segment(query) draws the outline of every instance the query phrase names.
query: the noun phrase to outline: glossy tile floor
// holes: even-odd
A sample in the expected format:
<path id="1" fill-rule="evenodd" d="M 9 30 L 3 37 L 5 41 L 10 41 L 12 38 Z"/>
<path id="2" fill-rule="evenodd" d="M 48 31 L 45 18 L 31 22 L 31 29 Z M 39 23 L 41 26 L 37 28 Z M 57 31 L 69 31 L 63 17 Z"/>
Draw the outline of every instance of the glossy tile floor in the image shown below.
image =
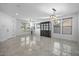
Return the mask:
<path id="1" fill-rule="evenodd" d="M 79 56 L 79 48 L 77 43 L 75 42 L 68 41 L 63 39 L 57 39 L 45 37 L 42 37 L 37 35 L 33 35 L 27 34 L 29 35 L 23 35 L 17 36 L 13 38 L 7 40 L 3 42 L 0 42 L 0 55 L 3 56 L 72 56 L 70 55 L 74 56 L 72 55 L 76 56 Z"/>

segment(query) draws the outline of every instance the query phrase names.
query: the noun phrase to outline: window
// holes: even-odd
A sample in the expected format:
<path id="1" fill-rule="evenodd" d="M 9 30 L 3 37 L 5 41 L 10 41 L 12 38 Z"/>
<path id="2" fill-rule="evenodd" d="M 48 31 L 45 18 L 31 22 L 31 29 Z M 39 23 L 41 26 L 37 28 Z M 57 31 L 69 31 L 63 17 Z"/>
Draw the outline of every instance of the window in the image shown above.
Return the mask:
<path id="1" fill-rule="evenodd" d="M 72 34 L 72 18 L 70 17 L 71 18 L 67 18 L 63 19 L 62 26 L 62 34 Z"/>
<path id="2" fill-rule="evenodd" d="M 55 22 L 54 23 L 54 33 L 56 33 L 60 34 L 61 27 L 60 26 L 61 23 L 58 23 L 61 21 L 59 20 Z"/>
<path id="3" fill-rule="evenodd" d="M 41 30 L 43 30 L 43 24 L 41 24 Z"/>

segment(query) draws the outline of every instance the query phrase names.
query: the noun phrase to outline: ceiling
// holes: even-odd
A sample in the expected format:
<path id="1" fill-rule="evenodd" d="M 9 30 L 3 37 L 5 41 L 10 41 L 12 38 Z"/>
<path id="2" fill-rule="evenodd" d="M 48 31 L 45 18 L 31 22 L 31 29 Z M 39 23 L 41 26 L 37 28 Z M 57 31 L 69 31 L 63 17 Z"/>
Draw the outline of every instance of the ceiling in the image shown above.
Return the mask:
<path id="1" fill-rule="evenodd" d="M 55 8 L 56 10 L 56 15 L 60 16 L 65 15 L 66 15 L 79 12 L 79 4 L 77 3 L 0 3 L 0 11 L 7 13 L 7 14 L 12 16 L 13 17 L 17 18 L 18 19 L 26 19 L 30 18 L 37 19 L 49 17 L 49 15 L 52 15 L 53 13 L 52 8 Z M 17 12 L 17 16 L 16 14 Z"/>

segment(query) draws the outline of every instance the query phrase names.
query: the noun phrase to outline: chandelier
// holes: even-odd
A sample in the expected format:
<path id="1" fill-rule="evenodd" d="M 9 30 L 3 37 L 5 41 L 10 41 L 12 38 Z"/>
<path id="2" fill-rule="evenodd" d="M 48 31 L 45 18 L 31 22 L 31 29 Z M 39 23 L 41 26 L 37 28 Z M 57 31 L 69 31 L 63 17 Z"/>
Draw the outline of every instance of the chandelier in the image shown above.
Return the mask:
<path id="1" fill-rule="evenodd" d="M 54 21 L 53 22 L 56 24 L 59 24 L 60 22 L 60 21 L 56 15 L 56 13 L 55 15 L 56 9 L 54 8 L 52 8 L 53 12 L 53 15 L 50 16 L 50 19 Z"/>

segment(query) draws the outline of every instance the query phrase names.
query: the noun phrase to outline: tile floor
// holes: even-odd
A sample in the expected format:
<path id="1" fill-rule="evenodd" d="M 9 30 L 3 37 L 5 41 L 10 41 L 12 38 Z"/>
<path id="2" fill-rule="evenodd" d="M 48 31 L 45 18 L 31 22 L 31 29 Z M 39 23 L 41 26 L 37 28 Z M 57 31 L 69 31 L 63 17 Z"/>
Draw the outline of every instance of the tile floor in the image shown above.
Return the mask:
<path id="1" fill-rule="evenodd" d="M 13 38 L 11 38 L 3 42 L 0 42 L 0 55 L 3 56 L 79 56 L 79 47 L 77 43 L 75 42 L 68 41 L 63 39 L 57 39 L 53 38 L 43 37 L 37 35 L 33 35 L 27 34 L 29 35 L 23 35 L 17 36 Z"/>

